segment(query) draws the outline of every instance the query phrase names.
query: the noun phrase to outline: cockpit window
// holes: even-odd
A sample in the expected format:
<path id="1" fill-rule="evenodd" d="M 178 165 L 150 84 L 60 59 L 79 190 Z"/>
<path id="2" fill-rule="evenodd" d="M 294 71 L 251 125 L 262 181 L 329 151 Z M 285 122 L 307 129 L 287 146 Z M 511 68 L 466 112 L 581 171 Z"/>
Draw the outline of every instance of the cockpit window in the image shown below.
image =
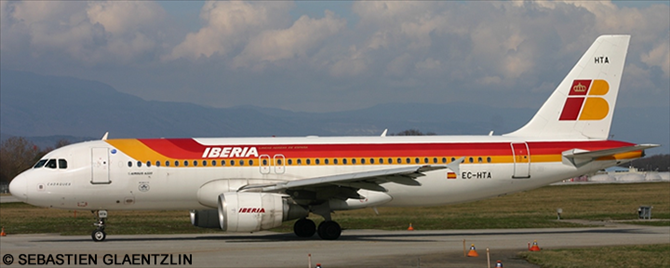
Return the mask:
<path id="1" fill-rule="evenodd" d="M 48 159 L 43 159 L 41 160 L 40 160 L 35 164 L 33 168 L 40 168 L 44 166 L 46 164 L 47 160 Z"/>
<path id="2" fill-rule="evenodd" d="M 49 159 L 47 163 L 46 162 L 46 167 L 48 168 L 55 169 L 57 168 L 57 164 L 55 159 Z"/>
<path id="3" fill-rule="evenodd" d="M 67 161 L 64 159 L 58 159 L 58 165 L 59 169 L 67 169 Z"/>

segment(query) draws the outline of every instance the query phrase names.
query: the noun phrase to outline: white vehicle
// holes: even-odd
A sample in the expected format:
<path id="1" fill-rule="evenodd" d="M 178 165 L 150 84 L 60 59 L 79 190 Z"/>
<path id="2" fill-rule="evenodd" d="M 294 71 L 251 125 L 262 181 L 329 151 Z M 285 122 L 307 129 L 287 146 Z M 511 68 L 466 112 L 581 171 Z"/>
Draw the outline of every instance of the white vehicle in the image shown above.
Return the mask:
<path id="1" fill-rule="evenodd" d="M 592 172 L 642 157 L 645 149 L 659 146 L 652 144 L 636 144 L 607 140 L 609 132 L 630 37 L 626 35 L 599 36 L 532 119 L 517 131 L 500 136 L 416 136 L 256 138 L 121 139 L 104 139 L 65 146 L 49 153 L 32 168 L 18 175 L 10 184 L 10 192 L 21 201 L 43 207 L 97 211 L 99 220 L 92 234 L 93 241 L 104 241 L 107 210 L 190 210 L 192 224 L 199 227 L 220 229 L 233 232 L 250 232 L 279 227 L 282 222 L 296 219 L 293 232 L 300 237 L 310 237 L 317 233 L 323 239 L 338 239 L 342 228 L 330 218 L 333 211 L 385 206 L 432 206 L 471 201 L 535 188 L 568 178 Z M 317 228 L 312 220 L 307 219 L 310 212 L 326 219 Z"/>

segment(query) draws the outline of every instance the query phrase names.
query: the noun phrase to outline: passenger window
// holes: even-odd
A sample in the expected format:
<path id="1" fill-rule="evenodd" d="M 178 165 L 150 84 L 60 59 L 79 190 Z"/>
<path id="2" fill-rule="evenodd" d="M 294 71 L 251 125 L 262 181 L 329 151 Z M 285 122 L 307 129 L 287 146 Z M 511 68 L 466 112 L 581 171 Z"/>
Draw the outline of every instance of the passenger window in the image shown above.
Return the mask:
<path id="1" fill-rule="evenodd" d="M 245 165 L 244 164 L 244 160 L 239 160 L 240 167 L 241 166 Z"/>
<path id="2" fill-rule="evenodd" d="M 370 164 L 374 164 L 374 160 L 372 157 L 370 160 Z"/>
<path id="3" fill-rule="evenodd" d="M 365 164 L 365 162 L 366 162 L 364 158 L 361 159 L 361 164 Z"/>
<path id="4" fill-rule="evenodd" d="M 64 159 L 58 159 L 58 165 L 59 169 L 66 169 L 67 167 L 67 161 Z"/>
<path id="5" fill-rule="evenodd" d="M 148 166 L 146 167 L 151 167 L 151 161 L 147 161 L 146 165 Z"/>
<path id="6" fill-rule="evenodd" d="M 315 164 L 318 165 L 320 164 L 320 159 L 315 159 Z"/>
<path id="7" fill-rule="evenodd" d="M 383 164 L 384 162 L 383 158 L 380 158 L 379 161 L 380 164 Z"/>
<path id="8" fill-rule="evenodd" d="M 225 166 L 226 162 L 225 160 L 221 160 L 221 166 Z"/>
<path id="9" fill-rule="evenodd" d="M 282 165 L 282 160 L 280 159 L 275 160 L 277 161 L 277 165 Z"/>
<path id="10" fill-rule="evenodd" d="M 487 157 L 487 163 L 491 163 L 491 157 Z"/>
<path id="11" fill-rule="evenodd" d="M 469 157 L 468 159 L 470 163 L 473 163 L 474 162 L 472 157 Z"/>
<path id="12" fill-rule="evenodd" d="M 128 167 L 132 167 L 132 161 L 128 161 Z"/>
<path id="13" fill-rule="evenodd" d="M 447 160 L 444 156 L 442 159 L 442 163 L 446 163 L 447 161 Z"/>
<path id="14" fill-rule="evenodd" d="M 345 166 L 347 163 L 347 159 L 345 158 L 343 158 L 342 161 Z"/>
<path id="15" fill-rule="evenodd" d="M 327 159 L 324 159 L 324 164 L 328 165 L 329 163 L 329 159 L 325 158 Z"/>
<path id="16" fill-rule="evenodd" d="M 167 161 L 165 161 L 165 166 L 168 167 L 170 166 L 170 161 L 165 160 Z"/>
<path id="17" fill-rule="evenodd" d="M 433 163 L 435 164 L 439 163 L 438 162 L 437 158 L 433 158 Z"/>
<path id="18" fill-rule="evenodd" d="M 410 158 L 406 158 L 406 163 L 408 164 L 412 163 L 411 162 Z"/>
<path id="19" fill-rule="evenodd" d="M 158 167 L 160 167 L 161 162 L 160 161 L 156 161 L 155 165 Z"/>
<path id="20" fill-rule="evenodd" d="M 388 158 L 388 164 L 393 164 L 392 158 Z"/>
<path id="21" fill-rule="evenodd" d="M 198 164 L 198 163 L 195 159 L 193 162 L 193 166 L 197 166 Z"/>
<path id="22" fill-rule="evenodd" d="M 302 163 L 301 159 L 297 159 L 297 165 L 301 165 Z"/>
<path id="23" fill-rule="evenodd" d="M 397 163 L 400 164 L 402 163 L 402 159 L 401 158 L 397 158 Z"/>
<path id="24" fill-rule="evenodd" d="M 420 162 L 419 158 L 415 158 L 415 162 L 416 164 L 420 163 Z"/>
<path id="25" fill-rule="evenodd" d="M 45 159 L 41 159 L 43 160 L 40 160 L 35 164 L 33 168 L 39 168 L 43 167 L 46 164 L 47 160 Z"/>
<path id="26" fill-rule="evenodd" d="M 211 162 L 212 166 L 216 166 L 216 162 L 217 164 L 216 160 L 212 160 L 212 164 Z"/>
<path id="27" fill-rule="evenodd" d="M 354 158 L 353 157 L 351 163 L 354 164 L 356 164 L 356 159 Z"/>
<path id="28" fill-rule="evenodd" d="M 138 167 L 142 167 L 142 162 L 141 161 L 137 161 L 137 165 Z"/>
<path id="29" fill-rule="evenodd" d="M 263 166 L 267 166 L 268 164 L 268 163 L 267 159 L 263 159 L 262 164 Z"/>
<path id="30" fill-rule="evenodd" d="M 229 162 L 231 166 L 234 166 L 235 164 L 234 160 L 232 160 Z"/>
<path id="31" fill-rule="evenodd" d="M 333 158 L 333 162 L 336 166 L 338 164 L 338 160 L 336 157 L 334 160 Z"/>
<path id="32" fill-rule="evenodd" d="M 428 158 L 424 158 L 424 163 L 428 164 L 429 163 L 429 159 Z"/>
<path id="33" fill-rule="evenodd" d="M 203 166 L 207 166 L 207 161 L 205 160 L 203 160 L 202 163 Z"/>
<path id="34" fill-rule="evenodd" d="M 311 160 L 310 159 L 306 159 L 306 164 L 309 165 L 311 164 Z"/>
<path id="35" fill-rule="evenodd" d="M 253 160 L 249 160 L 248 163 L 250 166 L 253 166 L 254 161 Z"/>
<path id="36" fill-rule="evenodd" d="M 293 163 L 292 159 L 288 159 L 288 165 L 292 165 L 292 161 Z"/>
<path id="37" fill-rule="evenodd" d="M 178 167 L 179 165 L 179 161 L 175 160 L 174 164 L 175 162 L 175 167 Z"/>
<path id="38" fill-rule="evenodd" d="M 185 167 L 189 165 L 188 161 L 186 160 L 184 160 L 184 165 Z"/>
<path id="39" fill-rule="evenodd" d="M 477 161 L 478 159 L 478 163 L 482 163 L 483 162 L 481 157 L 478 157 Z"/>
<path id="40" fill-rule="evenodd" d="M 456 160 L 453 156 L 451 159 L 451 162 L 454 162 Z"/>

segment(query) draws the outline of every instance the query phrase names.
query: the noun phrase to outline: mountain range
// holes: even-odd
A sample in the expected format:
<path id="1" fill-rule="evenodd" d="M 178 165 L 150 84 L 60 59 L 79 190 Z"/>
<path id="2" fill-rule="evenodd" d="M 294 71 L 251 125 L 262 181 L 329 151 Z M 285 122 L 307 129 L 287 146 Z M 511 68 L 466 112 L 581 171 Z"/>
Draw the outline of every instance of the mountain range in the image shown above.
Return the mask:
<path id="1" fill-rule="evenodd" d="M 493 107 L 470 103 L 427 104 L 423 103 L 394 103 L 377 105 L 369 108 L 349 111 L 321 113 L 297 112 L 273 108 L 246 106 L 227 108 L 217 108 L 179 102 L 148 101 L 135 96 L 117 91 L 110 86 L 101 82 L 68 77 L 51 76 L 12 70 L 1 70 L 0 75 L 0 131 L 3 139 L 12 136 L 26 136 L 41 146 L 57 139 L 67 139 L 73 142 L 89 139 L 98 139 L 107 131 L 110 138 L 203 137 L 243 137 L 284 136 L 368 136 L 379 135 L 387 128 L 390 134 L 410 129 L 447 135 L 486 135 L 492 130 L 496 135 L 510 132 L 520 127 L 529 120 L 538 108 L 515 108 Z M 659 143 L 665 146 L 660 149 L 653 149 L 651 153 L 667 153 L 669 149 L 670 115 L 667 107 L 651 107 L 633 108 L 617 107 L 611 132 L 615 139 L 641 143 Z"/>

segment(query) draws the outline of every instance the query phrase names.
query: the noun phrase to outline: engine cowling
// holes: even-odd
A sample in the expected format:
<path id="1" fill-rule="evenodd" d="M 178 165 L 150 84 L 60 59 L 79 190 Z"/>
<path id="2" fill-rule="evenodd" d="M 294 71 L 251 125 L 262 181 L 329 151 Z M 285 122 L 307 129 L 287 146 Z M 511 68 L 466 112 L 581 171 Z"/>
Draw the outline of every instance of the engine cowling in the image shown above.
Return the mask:
<path id="1" fill-rule="evenodd" d="M 203 228 L 220 228 L 218 213 L 218 209 L 211 209 L 209 210 L 194 210 L 190 211 L 190 217 L 192 225 Z"/>
<path id="2" fill-rule="evenodd" d="M 280 226 L 282 222 L 307 216 L 309 212 L 300 206 L 289 202 L 285 195 L 269 193 L 237 192 L 228 192 L 219 195 L 218 202 L 218 217 L 220 228 L 225 231 L 238 232 L 251 232 L 269 229 Z"/>

